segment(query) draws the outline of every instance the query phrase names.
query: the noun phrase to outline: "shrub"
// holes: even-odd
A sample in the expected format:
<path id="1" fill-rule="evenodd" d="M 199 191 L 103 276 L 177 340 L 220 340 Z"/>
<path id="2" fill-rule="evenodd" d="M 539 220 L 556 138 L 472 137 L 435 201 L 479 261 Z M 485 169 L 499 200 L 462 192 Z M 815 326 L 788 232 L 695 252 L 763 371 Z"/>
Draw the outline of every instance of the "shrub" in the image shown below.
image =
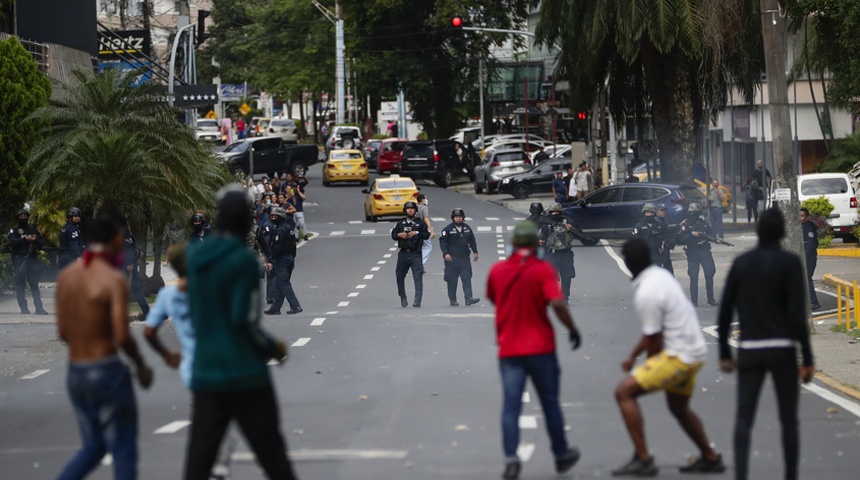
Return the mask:
<path id="1" fill-rule="evenodd" d="M 818 248 L 823 249 L 830 248 L 833 240 L 833 235 L 828 233 L 823 235 L 819 234 L 819 243 Z"/>
<path id="2" fill-rule="evenodd" d="M 826 218 L 831 214 L 835 207 L 823 196 L 820 197 L 808 199 L 801 202 L 800 207 L 805 208 L 809 211 L 811 215 Z"/>

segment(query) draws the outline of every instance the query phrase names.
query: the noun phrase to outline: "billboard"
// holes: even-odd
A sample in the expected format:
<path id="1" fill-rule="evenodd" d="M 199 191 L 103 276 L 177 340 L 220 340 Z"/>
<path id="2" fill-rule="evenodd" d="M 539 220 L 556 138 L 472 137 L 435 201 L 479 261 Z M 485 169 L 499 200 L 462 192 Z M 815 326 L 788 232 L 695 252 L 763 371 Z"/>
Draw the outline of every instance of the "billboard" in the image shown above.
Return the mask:
<path id="1" fill-rule="evenodd" d="M 136 78 L 132 84 L 135 87 L 152 78 L 151 67 L 150 63 L 147 61 L 134 61 L 130 62 L 120 61 L 107 61 L 103 62 L 99 62 L 99 72 L 107 68 L 113 68 L 122 70 L 124 72 L 129 72 L 140 69 L 143 69 L 143 73 Z"/>
<path id="2" fill-rule="evenodd" d="M 93 0 L 17 0 L 15 8 L 17 12 L 17 34 L 20 38 L 41 43 L 54 43 L 86 52 L 93 56 L 97 54 L 98 48 L 96 20 L 97 16 L 97 2 Z"/>
<path id="3" fill-rule="evenodd" d="M 132 58 L 141 58 L 141 54 L 148 56 L 150 55 L 151 34 L 149 30 L 126 30 L 124 31 L 98 31 L 98 37 L 99 59 L 105 59 L 118 60 Z"/>

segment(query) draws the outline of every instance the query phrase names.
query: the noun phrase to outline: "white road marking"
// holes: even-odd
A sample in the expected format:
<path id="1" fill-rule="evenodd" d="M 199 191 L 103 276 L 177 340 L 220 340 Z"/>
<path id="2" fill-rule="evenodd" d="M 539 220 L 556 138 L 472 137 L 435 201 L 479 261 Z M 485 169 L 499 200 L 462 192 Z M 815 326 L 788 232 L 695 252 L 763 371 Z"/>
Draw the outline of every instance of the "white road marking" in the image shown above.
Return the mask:
<path id="1" fill-rule="evenodd" d="M 389 248 L 389 251 L 396 251 L 397 249 L 397 247 L 393 247 Z"/>
<path id="2" fill-rule="evenodd" d="M 323 325 L 323 324 L 326 319 L 326 317 L 317 317 L 312 320 L 310 326 L 319 326 Z"/>
<path id="3" fill-rule="evenodd" d="M 111 466 L 113 461 L 112 454 L 108 453 L 101 459 L 101 464 L 105 466 Z"/>
<path id="4" fill-rule="evenodd" d="M 329 234 L 332 236 L 343 236 L 345 233 L 345 231 L 333 231 Z"/>
<path id="5" fill-rule="evenodd" d="M 497 217 L 486 217 L 486 220 L 489 221 L 498 221 L 501 219 Z"/>
<path id="6" fill-rule="evenodd" d="M 498 260 L 502 261 L 506 260 L 506 257 L 502 256 L 500 256 L 499 255 Z"/>
<path id="7" fill-rule="evenodd" d="M 367 274 L 369 275 L 365 275 L 363 279 L 366 280 L 374 279 L 372 278 L 375 277 L 371 274 Z"/>
<path id="8" fill-rule="evenodd" d="M 605 239 L 600 241 L 609 255 L 617 264 L 623 273 L 632 278 L 632 273 L 627 269 L 623 260 L 614 250 Z"/>
<path id="9" fill-rule="evenodd" d="M 343 302 L 339 302 L 337 306 L 340 307 L 345 307 L 349 305 L 349 301 L 341 301 Z"/>
<path id="10" fill-rule="evenodd" d="M 171 434 L 175 433 L 191 424 L 191 422 L 186 420 L 177 420 L 169 423 L 155 430 L 153 434 Z"/>
<path id="11" fill-rule="evenodd" d="M 376 266 L 378 267 L 372 267 L 369 271 L 376 272 L 380 270 L 380 267 Z"/>
<path id="12" fill-rule="evenodd" d="M 534 416 L 524 415 L 519 416 L 519 427 L 522 429 L 534 429 L 538 428 L 537 418 Z"/>
<path id="13" fill-rule="evenodd" d="M 353 298 L 358 296 L 359 294 L 359 292 L 352 292 L 348 294 L 348 298 Z"/>
<path id="14" fill-rule="evenodd" d="M 386 260 L 382 260 L 377 262 L 378 265 L 382 265 L 386 264 Z"/>
<path id="15" fill-rule="evenodd" d="M 312 339 L 307 337 L 302 337 L 304 338 L 300 338 L 294 342 L 291 346 L 292 347 L 299 347 L 304 346 Z"/>
<path id="16" fill-rule="evenodd" d="M 334 315 L 340 313 L 337 311 L 329 311 L 324 313 L 327 315 Z"/>
<path id="17" fill-rule="evenodd" d="M 40 369 L 28 374 L 21 377 L 20 378 L 20 379 L 25 380 L 33 379 L 38 377 L 50 371 L 49 369 Z"/>
<path id="18" fill-rule="evenodd" d="M 391 254 L 385 254 L 384 253 L 383 258 L 389 258 L 393 255 Z"/>
<path id="19" fill-rule="evenodd" d="M 472 217 L 465 217 L 464 220 L 466 222 L 470 222 L 474 220 Z"/>
<path id="20" fill-rule="evenodd" d="M 402 459 L 407 457 L 409 452 L 406 450 L 290 450 L 289 455 L 291 460 L 307 461 L 310 460 L 349 460 L 372 459 Z M 236 452 L 231 455 L 231 460 L 235 462 L 251 462 L 255 461 L 255 455 L 251 452 Z"/>
<path id="21" fill-rule="evenodd" d="M 274 359 L 271 359 L 267 362 L 267 366 L 277 366 L 281 363 Z"/>
<path id="22" fill-rule="evenodd" d="M 366 285 L 364 284 L 363 284 L 356 285 L 355 289 L 365 289 L 366 287 Z"/>
<path id="23" fill-rule="evenodd" d="M 490 232 L 492 231 L 492 227 L 488 226 L 481 226 L 477 227 L 477 229 L 478 232 Z"/>
<path id="24" fill-rule="evenodd" d="M 513 217 L 513 220 L 516 221 L 522 221 L 526 220 L 526 217 Z"/>
<path id="25" fill-rule="evenodd" d="M 513 231 L 515 227 L 516 226 L 510 226 L 510 225 L 506 227 L 506 230 L 509 231 Z"/>
<path id="26" fill-rule="evenodd" d="M 500 234 L 503 231 L 502 226 L 497 226 L 496 229 L 496 233 Z"/>
<path id="27" fill-rule="evenodd" d="M 528 391 L 524 391 L 522 397 L 522 402 L 525 403 L 530 403 L 530 395 Z"/>
<path id="28" fill-rule="evenodd" d="M 431 217 L 431 220 L 435 222 L 444 222 L 446 219 L 442 217 Z"/>
<path id="29" fill-rule="evenodd" d="M 352 220 L 354 221 L 350 221 L 347 223 L 352 224 L 360 224 L 364 222 L 360 221 Z"/>
<path id="30" fill-rule="evenodd" d="M 517 449 L 517 457 L 523 462 L 529 461 L 532 455 L 535 450 L 535 444 L 520 444 Z"/>
<path id="31" fill-rule="evenodd" d="M 499 249 L 498 251 L 497 249 L 497 254 L 502 255 L 504 255 L 505 252 L 504 249 Z"/>
<path id="32" fill-rule="evenodd" d="M 422 314 L 422 317 L 454 318 L 495 318 L 495 313 L 438 313 L 436 314 Z"/>
<path id="33" fill-rule="evenodd" d="M 361 230 L 361 234 L 364 235 L 371 235 L 375 234 L 376 230 L 372 229 L 367 229 L 369 230 Z"/>

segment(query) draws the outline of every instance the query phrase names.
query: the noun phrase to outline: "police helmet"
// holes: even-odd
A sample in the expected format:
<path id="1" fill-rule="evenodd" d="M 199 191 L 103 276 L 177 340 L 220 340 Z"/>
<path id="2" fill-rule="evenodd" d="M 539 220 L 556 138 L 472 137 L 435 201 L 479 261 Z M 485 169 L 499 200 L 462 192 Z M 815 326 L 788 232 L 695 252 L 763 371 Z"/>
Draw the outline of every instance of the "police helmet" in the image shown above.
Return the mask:
<path id="1" fill-rule="evenodd" d="M 663 211 L 667 210 L 667 206 L 663 203 L 658 203 L 657 206 L 657 211 Z"/>
<path id="2" fill-rule="evenodd" d="M 688 213 L 697 213 L 697 214 L 702 212 L 702 210 L 701 206 L 697 203 L 691 203 L 688 208 Z"/>
<path id="3" fill-rule="evenodd" d="M 561 204 L 559 203 L 553 203 L 549 208 L 547 211 L 548 213 L 559 212 L 563 212 L 563 208 Z"/>
<path id="4" fill-rule="evenodd" d="M 205 218 L 203 214 L 199 213 L 196 213 L 191 216 L 191 222 L 192 224 L 199 223 L 203 223 L 205 222 Z"/>
<path id="5" fill-rule="evenodd" d="M 544 212 L 544 208 L 542 203 L 540 202 L 534 202 L 530 204 L 529 210 L 530 214 L 536 215 L 540 215 Z"/>
<path id="6" fill-rule="evenodd" d="M 642 213 L 650 212 L 656 214 L 657 210 L 656 204 L 652 203 L 647 203 L 645 204 L 644 204 L 641 210 L 641 214 Z"/>
<path id="7" fill-rule="evenodd" d="M 407 201 L 404 205 L 403 207 L 404 213 L 408 208 L 412 208 L 416 210 L 416 212 L 418 207 L 417 204 L 415 202 L 411 201 Z"/>
<path id="8" fill-rule="evenodd" d="M 81 217 L 81 211 L 78 207 L 73 207 L 68 210 L 67 215 L 66 214 L 67 219 L 70 219 L 75 216 Z"/>
<path id="9" fill-rule="evenodd" d="M 17 215 L 15 216 L 19 217 L 23 215 L 27 215 L 29 218 L 30 214 L 29 210 L 25 209 L 20 209 L 17 213 Z"/>
<path id="10" fill-rule="evenodd" d="M 287 213 L 285 209 L 279 206 L 276 206 L 272 208 L 269 214 L 271 216 L 275 216 L 284 219 L 287 217 Z"/>
<path id="11" fill-rule="evenodd" d="M 453 210 L 452 209 L 451 218 L 453 221 L 454 217 L 459 216 L 465 218 L 465 214 L 463 210 L 461 208 L 457 208 Z"/>

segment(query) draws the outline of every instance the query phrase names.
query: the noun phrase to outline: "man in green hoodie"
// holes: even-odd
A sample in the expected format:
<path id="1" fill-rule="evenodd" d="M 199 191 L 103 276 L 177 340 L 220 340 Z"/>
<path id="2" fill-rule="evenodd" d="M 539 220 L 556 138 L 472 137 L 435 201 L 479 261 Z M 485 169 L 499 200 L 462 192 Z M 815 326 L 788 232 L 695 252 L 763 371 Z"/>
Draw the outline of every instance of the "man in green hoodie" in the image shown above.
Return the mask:
<path id="1" fill-rule="evenodd" d="M 286 344 L 272 338 L 260 325 L 262 305 L 259 286 L 259 264 L 254 254 L 244 243 L 252 222 L 252 206 L 245 190 L 227 187 L 219 193 L 216 235 L 210 235 L 207 241 L 189 245 L 187 253 L 187 271 L 189 303 L 192 323 L 197 339 L 191 371 L 190 388 L 193 393 L 192 424 L 187 452 L 184 479 L 189 480 L 207 480 L 230 420 L 236 420 L 243 434 L 268 478 L 289 480 L 296 479 L 286 453 L 286 443 L 280 431 L 278 406 L 267 365 L 272 358 L 283 362 L 286 358 Z"/>

